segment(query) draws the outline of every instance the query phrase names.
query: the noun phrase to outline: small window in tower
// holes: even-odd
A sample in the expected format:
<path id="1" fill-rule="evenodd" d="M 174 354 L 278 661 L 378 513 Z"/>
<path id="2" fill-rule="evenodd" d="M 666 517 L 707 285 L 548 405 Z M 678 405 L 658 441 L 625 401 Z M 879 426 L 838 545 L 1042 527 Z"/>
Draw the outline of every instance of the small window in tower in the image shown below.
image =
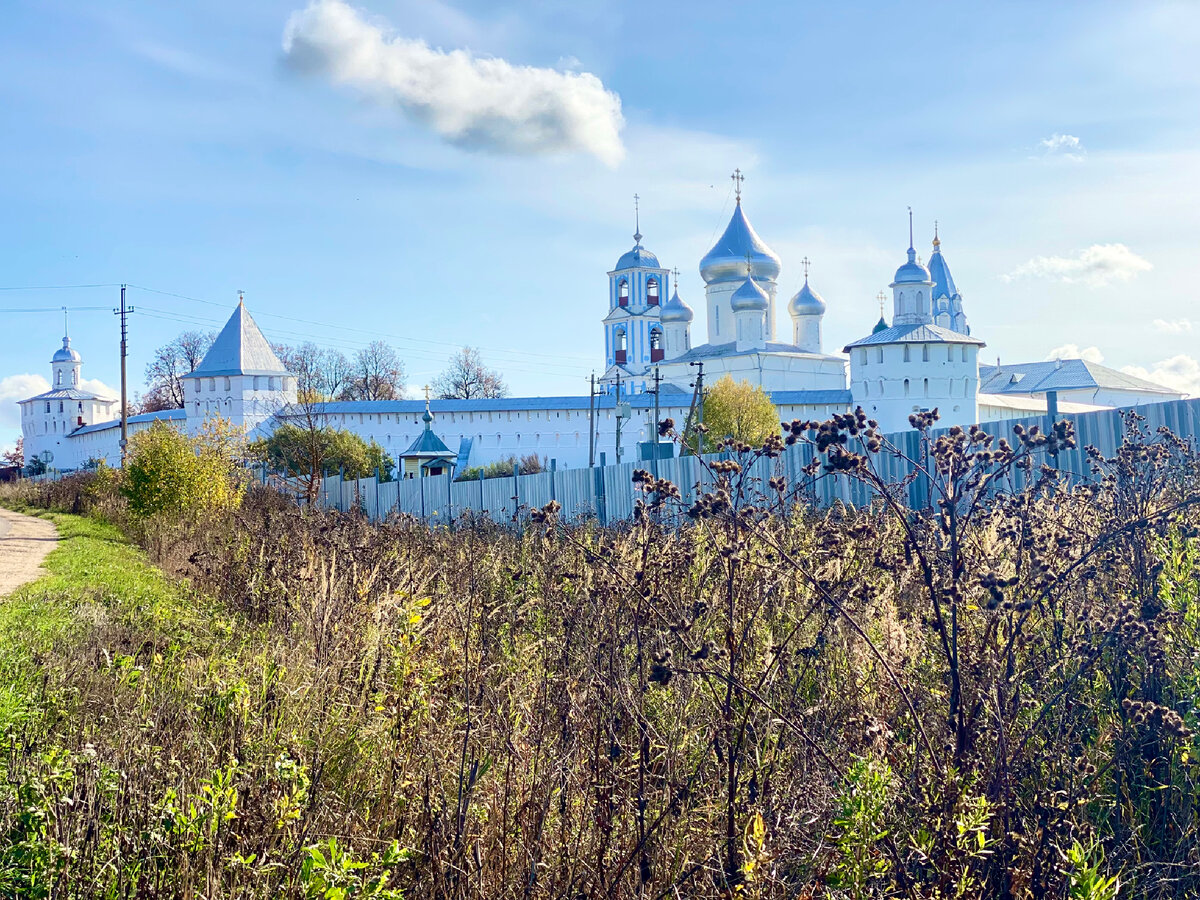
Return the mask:
<path id="1" fill-rule="evenodd" d="M 59 401 L 58 408 L 59 406 L 58 410 L 59 414 L 64 412 L 64 406 L 62 401 Z"/>
<path id="2" fill-rule="evenodd" d="M 195 393 L 200 393 L 201 389 L 201 380 L 198 378 L 194 380 Z"/>
<path id="3" fill-rule="evenodd" d="M 650 307 L 659 305 L 659 285 L 656 278 L 652 277 L 647 280 L 647 303 Z"/>
<path id="4" fill-rule="evenodd" d="M 877 363 L 883 363 L 883 350 L 882 346 L 877 348 L 876 353 L 877 359 Z"/>
<path id="5" fill-rule="evenodd" d="M 879 379 L 878 385 L 879 391 L 879 396 L 882 397 L 884 393 L 884 383 L 883 379 Z"/>
<path id="6" fill-rule="evenodd" d="M 910 362 L 910 349 L 909 345 L 905 344 L 903 348 L 903 362 Z"/>
<path id="7" fill-rule="evenodd" d="M 903 389 L 905 398 L 910 395 L 910 383 L 908 379 L 904 379 L 903 384 Z"/>
<path id="8" fill-rule="evenodd" d="M 960 358 L 962 362 L 967 362 L 967 348 L 965 344 L 960 346 Z"/>
<path id="9" fill-rule="evenodd" d="M 61 387 L 62 381 L 62 371 L 60 370 L 56 372 L 56 387 Z"/>
<path id="10" fill-rule="evenodd" d="M 79 374 L 78 370 L 72 370 L 72 381 L 73 385 L 77 386 L 79 379 Z"/>
<path id="11" fill-rule="evenodd" d="M 924 362 L 930 362 L 930 349 L 928 344 L 922 344 L 922 358 Z"/>
<path id="12" fill-rule="evenodd" d="M 224 376 L 224 391 L 231 391 L 231 380 L 229 376 Z"/>
<path id="13" fill-rule="evenodd" d="M 627 280 L 622 278 L 618 284 L 618 306 L 623 307 L 627 307 L 629 304 L 629 285 Z"/>
<path id="14" fill-rule="evenodd" d="M 947 345 L 947 362 L 953 362 L 953 345 Z"/>
<path id="15" fill-rule="evenodd" d="M 923 396 L 928 398 L 929 394 L 929 379 L 926 377 L 923 381 Z"/>
<path id="16" fill-rule="evenodd" d="M 216 386 L 215 378 L 211 377 L 209 379 L 209 383 L 208 387 L 210 392 L 215 392 Z"/>

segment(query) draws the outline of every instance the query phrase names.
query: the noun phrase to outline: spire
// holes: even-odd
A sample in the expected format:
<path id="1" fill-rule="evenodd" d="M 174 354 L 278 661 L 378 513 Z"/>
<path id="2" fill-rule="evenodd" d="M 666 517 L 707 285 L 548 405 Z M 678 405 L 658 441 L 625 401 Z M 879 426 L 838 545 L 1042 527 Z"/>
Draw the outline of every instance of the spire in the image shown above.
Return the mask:
<path id="1" fill-rule="evenodd" d="M 68 346 L 69 342 L 68 313 L 68 307 L 64 306 L 63 305 L 62 310 L 64 318 L 64 346 Z"/>
<path id="2" fill-rule="evenodd" d="M 940 240 L 938 234 L 938 222 L 939 221 L 935 220 L 935 233 L 933 241 L 933 246 L 936 253 L 940 245 Z"/>
<path id="3" fill-rule="evenodd" d="M 734 186 L 735 191 L 736 205 L 740 206 L 742 185 L 744 181 L 744 177 L 741 173 L 738 167 L 731 176 Z"/>
<path id="4" fill-rule="evenodd" d="M 639 245 L 643 236 L 640 231 L 640 210 L 639 203 L 640 199 L 639 195 L 635 193 L 634 195 L 635 207 L 635 231 L 634 235 L 635 243 Z"/>

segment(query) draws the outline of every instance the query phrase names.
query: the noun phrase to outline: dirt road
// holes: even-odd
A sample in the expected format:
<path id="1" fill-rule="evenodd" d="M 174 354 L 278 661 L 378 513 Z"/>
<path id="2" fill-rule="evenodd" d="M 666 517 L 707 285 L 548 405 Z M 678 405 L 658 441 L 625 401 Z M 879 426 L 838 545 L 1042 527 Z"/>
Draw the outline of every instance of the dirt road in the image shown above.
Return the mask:
<path id="1" fill-rule="evenodd" d="M 43 559 L 54 547 L 58 539 L 56 528 L 51 522 L 22 515 L 0 508 L 0 597 L 6 596 L 19 586 L 42 575 L 40 566 Z"/>

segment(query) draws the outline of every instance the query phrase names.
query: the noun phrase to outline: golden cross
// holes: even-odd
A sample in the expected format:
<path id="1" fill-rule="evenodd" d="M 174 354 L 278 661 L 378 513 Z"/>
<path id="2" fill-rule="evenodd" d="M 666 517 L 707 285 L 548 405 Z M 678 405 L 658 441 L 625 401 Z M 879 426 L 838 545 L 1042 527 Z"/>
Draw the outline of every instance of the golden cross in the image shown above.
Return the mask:
<path id="1" fill-rule="evenodd" d="M 428 403 L 430 399 L 430 391 L 431 391 L 430 387 L 427 383 L 423 388 L 425 395 L 426 402 Z"/>
<path id="2" fill-rule="evenodd" d="M 740 204 L 742 183 L 745 181 L 739 167 L 731 176 L 735 187 L 735 195 L 737 203 Z"/>

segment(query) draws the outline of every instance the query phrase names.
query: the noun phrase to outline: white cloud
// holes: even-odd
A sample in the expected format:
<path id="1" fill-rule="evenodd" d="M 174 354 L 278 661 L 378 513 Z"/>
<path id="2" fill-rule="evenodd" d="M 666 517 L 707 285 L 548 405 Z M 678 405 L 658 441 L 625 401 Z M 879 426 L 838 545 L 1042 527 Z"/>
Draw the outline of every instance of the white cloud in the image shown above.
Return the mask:
<path id="1" fill-rule="evenodd" d="M 1122 243 L 1109 244 L 1095 244 L 1080 252 L 1074 257 L 1055 256 L 1047 257 L 1036 257 L 1019 266 L 1011 273 L 1002 277 L 1005 282 L 1024 277 L 1042 278 L 1068 283 L 1081 283 L 1091 287 L 1104 287 L 1115 281 L 1127 281 L 1141 273 L 1154 268 L 1150 262 L 1132 251 Z"/>
<path id="2" fill-rule="evenodd" d="M 1069 343 L 1053 349 L 1046 355 L 1045 360 L 1068 359 L 1078 359 L 1099 364 L 1104 360 L 1102 352 L 1095 346 L 1080 348 L 1077 344 Z"/>
<path id="3" fill-rule="evenodd" d="M 1185 393 L 1194 397 L 1200 395 L 1200 362 L 1188 355 L 1180 354 L 1156 363 L 1150 370 L 1137 366 L 1123 366 L 1121 372 L 1142 378 Z"/>
<path id="4" fill-rule="evenodd" d="M 301 72 L 324 75 L 335 83 L 352 85 L 395 104 L 450 143 L 465 148 L 520 155 L 581 151 L 589 153 L 612 167 L 625 156 L 620 134 L 624 123 L 619 95 L 607 90 L 596 75 L 512 64 L 504 59 L 474 56 L 469 50 L 435 50 L 422 40 L 405 38 L 367 20 L 344 0 L 314 0 L 306 9 L 292 13 L 285 28 L 282 45 L 289 64 Z"/>
<path id="5" fill-rule="evenodd" d="M 49 389 L 50 385 L 46 378 L 40 375 L 28 374 L 19 374 L 0 378 L 0 442 L 11 448 L 20 432 L 21 424 L 20 409 L 17 405 L 18 401 L 34 396 Z"/>
<path id="6" fill-rule="evenodd" d="M 79 385 L 80 389 L 94 394 L 101 398 L 108 399 L 119 399 L 119 389 L 114 389 L 98 379 L 85 379 L 81 380 Z"/>
<path id="7" fill-rule="evenodd" d="M 1175 334 L 1180 334 L 1191 333 L 1193 329 L 1193 324 L 1187 317 L 1175 320 L 1154 319 L 1152 323 L 1153 328 L 1160 333 Z"/>
<path id="8" fill-rule="evenodd" d="M 1045 157 L 1057 157 L 1077 162 L 1083 161 L 1086 156 L 1086 150 L 1078 137 L 1072 135 L 1055 133 L 1051 137 L 1040 141 L 1039 145 Z"/>

